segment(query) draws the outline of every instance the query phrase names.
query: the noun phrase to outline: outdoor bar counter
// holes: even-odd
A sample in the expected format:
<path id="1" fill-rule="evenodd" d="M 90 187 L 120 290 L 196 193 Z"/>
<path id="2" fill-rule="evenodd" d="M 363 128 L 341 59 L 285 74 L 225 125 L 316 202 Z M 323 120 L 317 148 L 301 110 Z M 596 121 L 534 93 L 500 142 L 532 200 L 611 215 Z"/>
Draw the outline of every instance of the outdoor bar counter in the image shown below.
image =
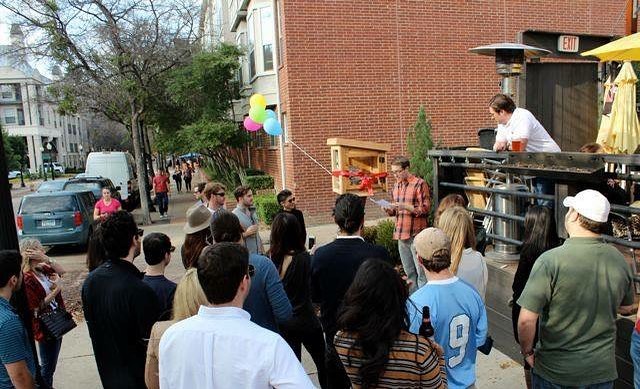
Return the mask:
<path id="1" fill-rule="evenodd" d="M 562 204 L 562 200 L 567 196 L 588 188 L 600 190 L 605 186 L 608 179 L 614 179 L 626 189 L 626 202 L 630 204 L 633 183 L 640 180 L 640 155 L 587 154 L 562 152 L 558 153 L 497 152 L 480 149 L 433 149 L 428 154 L 433 163 L 433 196 L 436 208 L 441 199 L 451 193 L 460 193 L 469 200 L 469 210 L 473 212 L 475 225 L 485 227 L 488 244 L 485 254 L 489 271 L 489 281 L 486 294 L 486 303 L 491 335 L 495 342 L 494 346 L 517 361 L 521 360 L 520 350 L 513 337 L 510 302 L 512 295 L 512 284 L 516 269 L 526 206 L 537 201 L 545 201 L 552 205 L 559 237 L 565 240 L 564 217 L 567 210 Z M 618 247 L 637 276 L 636 249 L 640 249 L 640 224 L 636 235 L 628 217 L 640 214 L 640 208 L 631 207 L 622 202 L 611 202 L 611 211 L 617 229 L 611 228 L 602 238 Z M 617 325 L 616 353 L 619 378 L 616 382 L 616 388 L 633 388 L 633 368 L 629 353 L 630 338 L 636 315 L 625 317 L 619 315 Z M 553 183 L 551 193 L 543 194 L 533 193 L 530 189 L 534 178 L 544 178 Z M 636 293 L 640 292 L 640 284 L 636 281 Z"/>

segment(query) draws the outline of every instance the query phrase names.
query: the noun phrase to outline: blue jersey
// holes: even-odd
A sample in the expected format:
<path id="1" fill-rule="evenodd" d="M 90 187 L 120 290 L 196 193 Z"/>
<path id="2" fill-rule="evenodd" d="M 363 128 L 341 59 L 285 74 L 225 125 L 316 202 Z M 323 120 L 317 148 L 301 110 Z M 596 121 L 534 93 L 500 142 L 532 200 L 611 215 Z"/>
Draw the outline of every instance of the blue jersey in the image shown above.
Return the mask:
<path id="1" fill-rule="evenodd" d="M 430 281 L 411 295 L 407 305 L 411 323 L 410 331 L 417 334 L 422 321 L 422 308 L 429 305 L 431 322 L 435 332 L 435 341 L 443 347 L 449 389 L 467 388 L 475 382 L 476 349 L 484 344 L 487 336 L 487 319 L 485 307 L 480 296 L 474 288 L 457 277 L 444 280 Z"/>

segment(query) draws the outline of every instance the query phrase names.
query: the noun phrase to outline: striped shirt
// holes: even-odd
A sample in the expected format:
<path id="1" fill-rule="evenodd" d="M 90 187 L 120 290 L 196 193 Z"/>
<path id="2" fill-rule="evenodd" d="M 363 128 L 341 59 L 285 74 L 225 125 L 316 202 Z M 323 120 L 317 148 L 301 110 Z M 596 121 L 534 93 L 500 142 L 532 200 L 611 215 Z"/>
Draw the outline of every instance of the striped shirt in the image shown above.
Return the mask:
<path id="1" fill-rule="evenodd" d="M 430 209 L 430 196 L 428 186 L 424 180 L 411 174 L 407 181 L 400 181 L 395 184 L 392 193 L 393 201 L 402 204 L 409 204 L 414 207 L 414 211 L 400 210 L 394 209 L 392 215 L 396 216 L 396 222 L 393 239 L 405 240 L 413 237 L 428 226 L 427 220 Z"/>
<path id="2" fill-rule="evenodd" d="M 412 334 L 406 331 L 402 331 L 392 347 L 385 368 L 380 374 L 376 388 L 425 388 L 438 389 L 447 387 L 447 381 L 443 358 L 438 355 L 430 340 L 420 336 Z M 362 348 L 356 344 L 356 339 L 353 334 L 340 331 L 336 334 L 334 341 L 337 351 L 354 389 L 362 387 L 362 381 L 359 373 L 362 363 Z"/>
<path id="3" fill-rule="evenodd" d="M 28 338 L 26 330 L 16 313 L 8 301 L 0 296 L 0 388 L 14 388 L 5 365 L 25 360 L 28 369 L 34 378 L 36 372 L 33 353 Z"/>

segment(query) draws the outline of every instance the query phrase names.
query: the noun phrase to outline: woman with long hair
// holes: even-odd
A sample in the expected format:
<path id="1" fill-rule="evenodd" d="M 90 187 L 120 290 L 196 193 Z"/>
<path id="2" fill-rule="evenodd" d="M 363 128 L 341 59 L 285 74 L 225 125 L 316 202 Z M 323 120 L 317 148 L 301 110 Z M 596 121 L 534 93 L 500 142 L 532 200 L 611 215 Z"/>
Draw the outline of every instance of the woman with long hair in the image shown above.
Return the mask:
<path id="1" fill-rule="evenodd" d="M 453 193 L 446 196 L 440 201 L 434 216 L 434 226 L 439 228 L 438 226 L 440 218 L 443 212 L 450 208 L 455 206 L 466 207 L 466 202 L 463 196 L 457 193 Z"/>
<path id="2" fill-rule="evenodd" d="M 354 388 L 395 388 L 399 387 L 424 388 L 447 388 L 447 383 L 444 361 L 437 345 L 431 340 L 409 332 L 409 318 L 406 306 L 408 295 L 406 284 L 391 265 L 376 259 L 369 259 L 360 266 L 352 283 L 347 292 L 337 320 L 338 330 L 334 340 L 336 349 Z"/>
<path id="3" fill-rule="evenodd" d="M 105 261 L 107 260 L 104 246 L 102 242 L 102 230 L 100 224 L 98 224 L 93 232 L 90 237 L 87 246 L 86 263 L 89 273 L 99 266 Z"/>
<path id="4" fill-rule="evenodd" d="M 439 226 L 451 240 L 451 264 L 450 268 L 451 272 L 463 280 L 475 287 L 484 302 L 485 297 L 486 287 L 488 280 L 488 271 L 485 259 L 476 249 L 476 237 L 472 219 L 469 213 L 465 208 L 459 206 L 455 206 L 444 211 L 440 218 Z"/>
<path id="5" fill-rule="evenodd" d="M 529 207 L 525 215 L 524 228 L 524 237 L 521 249 L 520 258 L 512 286 L 513 295 L 512 316 L 513 331 L 515 339 L 519 344 L 518 331 L 518 319 L 521 307 L 516 303 L 526 284 L 532 269 L 538 257 L 543 253 L 557 246 L 558 240 L 554 221 L 551 210 L 547 206 L 535 205 Z M 531 378 L 530 371 L 531 367 L 524 361 L 525 380 L 529 389 L 531 386 Z M 533 345 L 537 343 L 538 334 L 536 329 L 536 332 Z"/>
<path id="6" fill-rule="evenodd" d="M 293 317 L 288 321 L 280 326 L 280 331 L 283 337 L 291 347 L 300 361 L 301 359 L 301 346 L 304 345 L 311 355 L 317 368 L 319 381 L 322 388 L 326 387 L 325 346 L 322 329 L 311 302 L 310 285 L 311 257 L 305 248 L 305 236 L 298 220 L 294 214 L 283 212 L 276 215 L 272 223 L 270 256 L 280 274 L 285 292 L 291 303 L 293 310 Z"/>
<path id="7" fill-rule="evenodd" d="M 28 306 L 33 315 L 31 324 L 35 340 L 37 341 L 42 377 L 49 388 L 53 386 L 53 377 L 56 367 L 61 347 L 62 339 L 52 338 L 46 331 L 38 317 L 42 314 L 52 312 L 57 309 L 66 309 L 62 296 L 61 276 L 66 272 L 61 265 L 46 255 L 43 247 L 38 239 L 28 238 L 20 241 L 20 251 L 22 255 L 23 286 L 26 294 Z"/>
<path id="8" fill-rule="evenodd" d="M 158 355 L 159 347 L 161 337 L 170 326 L 177 322 L 188 318 L 197 314 L 200 306 L 208 304 L 206 296 L 198 280 L 196 268 L 189 268 L 177 286 L 173 302 L 172 319 L 168 321 L 161 321 L 154 324 L 151 331 L 147 352 L 147 356 L 145 370 L 145 381 L 148 389 L 159 389 Z"/>

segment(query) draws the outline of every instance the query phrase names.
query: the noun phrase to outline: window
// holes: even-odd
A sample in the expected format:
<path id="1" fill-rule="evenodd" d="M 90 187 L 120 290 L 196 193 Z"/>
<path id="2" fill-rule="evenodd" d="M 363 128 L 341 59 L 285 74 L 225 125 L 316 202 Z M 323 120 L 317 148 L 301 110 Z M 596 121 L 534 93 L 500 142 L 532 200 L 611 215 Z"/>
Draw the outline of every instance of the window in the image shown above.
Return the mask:
<path id="1" fill-rule="evenodd" d="M 255 41 L 253 19 L 253 12 L 247 17 L 247 35 L 248 39 L 247 46 L 249 70 L 249 78 L 251 79 L 255 76 L 256 72 L 254 43 Z"/>
<path id="2" fill-rule="evenodd" d="M 72 134 L 72 127 L 71 123 L 67 123 L 68 130 L 68 134 Z"/>
<path id="3" fill-rule="evenodd" d="M 274 30 L 273 16 L 271 7 L 267 7 L 260 10 L 261 20 L 261 35 L 263 54 L 263 70 L 266 71 L 273 70 L 273 52 Z"/>
<path id="4" fill-rule="evenodd" d="M 22 108 L 18 108 L 17 111 L 18 124 L 21 125 L 25 125 L 24 111 Z"/>
<path id="5" fill-rule="evenodd" d="M 277 53 L 278 57 L 278 66 L 282 66 L 282 52 L 283 48 L 282 27 L 282 8 L 281 1 L 275 0 L 276 13 L 277 17 L 276 19 L 277 27 L 277 31 L 278 51 Z"/>
<path id="6" fill-rule="evenodd" d="M 0 100 L 15 100 L 16 98 L 15 90 L 15 86 L 11 84 L 4 84 L 0 85 Z"/>
<path id="7" fill-rule="evenodd" d="M 77 129 L 76 124 L 73 124 L 72 127 L 73 135 L 76 135 L 77 133 Z"/>
<path id="8" fill-rule="evenodd" d="M 273 136 L 269 135 L 269 147 L 272 148 L 276 148 L 278 146 L 277 142 L 278 136 Z"/>
<path id="9" fill-rule="evenodd" d="M 10 108 L 8 108 L 3 110 L 3 116 L 5 125 L 6 124 L 16 124 L 17 122 L 17 116 L 16 109 Z"/>

